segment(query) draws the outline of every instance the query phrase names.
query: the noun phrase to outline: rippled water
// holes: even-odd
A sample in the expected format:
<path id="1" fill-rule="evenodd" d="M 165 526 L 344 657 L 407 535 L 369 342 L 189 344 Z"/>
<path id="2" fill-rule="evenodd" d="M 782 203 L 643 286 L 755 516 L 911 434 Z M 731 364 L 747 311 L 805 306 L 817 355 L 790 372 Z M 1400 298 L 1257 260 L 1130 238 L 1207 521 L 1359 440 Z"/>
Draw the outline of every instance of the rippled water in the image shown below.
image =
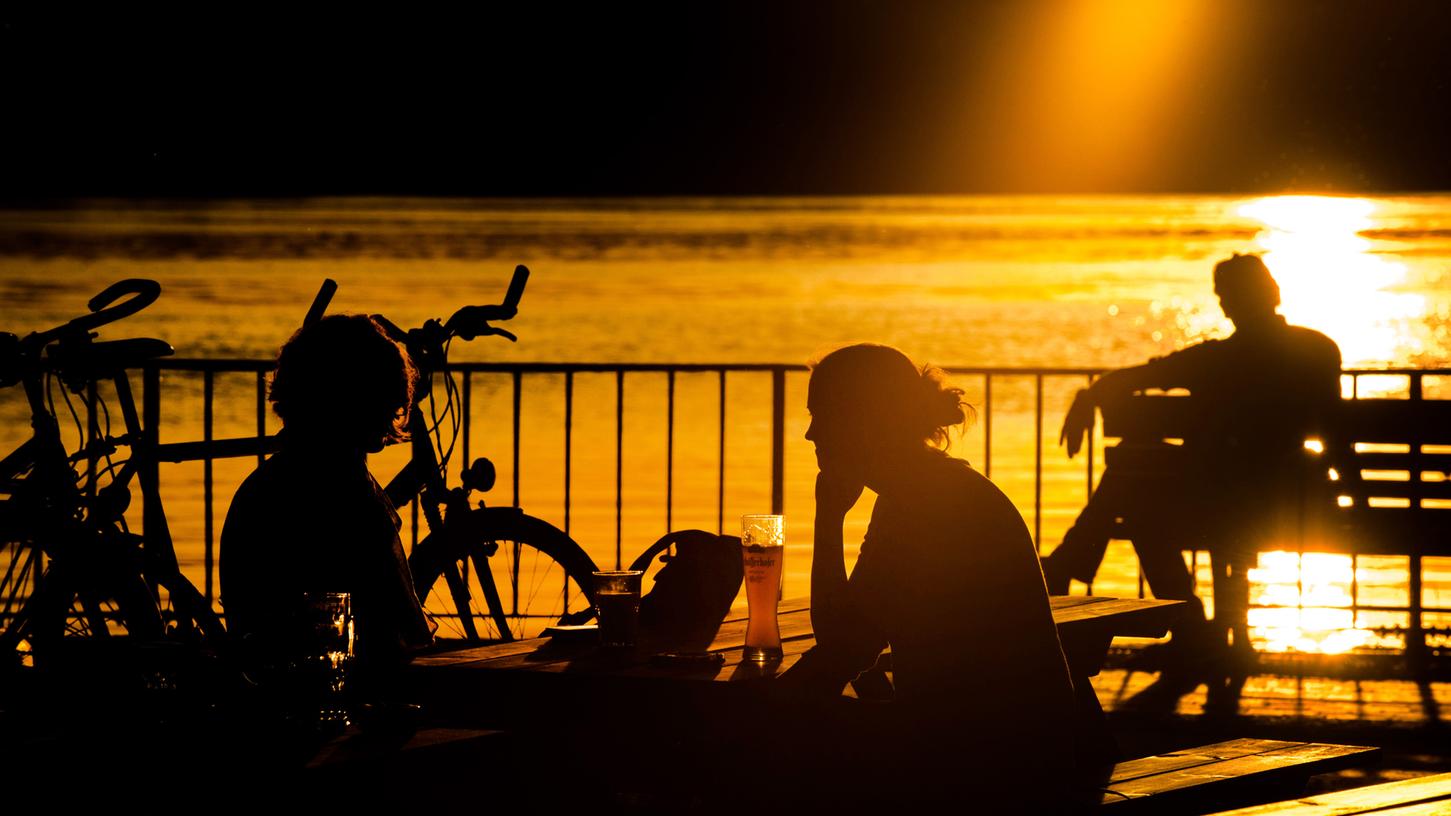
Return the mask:
<path id="1" fill-rule="evenodd" d="M 522 342 L 455 344 L 453 359 L 527 361 L 802 362 L 846 341 L 869 340 L 897 345 L 921 361 L 974 366 L 1120 366 L 1228 331 L 1209 286 L 1212 263 L 1232 252 L 1263 251 L 1282 286 L 1285 315 L 1335 338 L 1349 366 L 1451 366 L 1451 197 L 1252 198 L 1184 197 L 1013 197 L 564 201 L 374 200 L 256 201 L 192 205 L 98 202 L 61 210 L 0 212 L 0 328 L 20 334 L 74 317 L 106 283 L 132 275 L 158 279 L 165 291 L 154 307 L 103 334 L 162 336 L 185 357 L 269 357 L 297 325 L 324 276 L 341 283 L 333 310 L 382 312 L 404 327 L 500 297 L 514 263 L 527 263 L 535 273 L 513 328 Z M 1085 499 L 1084 472 L 1054 448 L 1056 426 L 1077 382 L 1050 380 L 1044 392 L 1044 490 L 1037 513 L 1032 489 L 1035 395 L 1027 378 L 994 383 L 993 475 L 1031 522 L 1040 519 L 1045 547 L 1054 544 Z M 571 532 L 602 562 L 614 560 L 614 379 L 581 377 L 576 388 Z M 626 559 L 664 531 L 665 377 L 640 376 L 627 393 L 623 548 Z M 716 527 L 717 394 L 714 377 L 680 378 L 671 527 Z M 562 381 L 541 376 L 526 381 L 519 501 L 534 514 L 562 525 Z M 766 383 L 743 376 L 731 384 L 725 519 L 766 508 L 768 471 Z M 788 593 L 805 593 L 812 457 L 804 440 L 803 378 L 792 377 L 787 428 Z M 508 382 L 482 378 L 475 383 L 474 452 L 495 453 L 509 485 Z M 196 571 L 202 558 L 198 464 L 165 472 L 168 504 L 184 559 Z M 199 378 L 176 375 L 165 384 L 164 439 L 200 438 Z M 218 379 L 218 436 L 252 432 L 255 381 L 239 376 Z M 1099 591 L 1135 591 L 1132 555 L 1116 543 Z M 28 432 L 23 406 L 11 392 L 0 405 L 0 436 L 8 450 Z M 218 526 L 230 491 L 249 469 L 246 462 L 218 462 Z M 983 465 L 982 425 L 957 443 L 955 451 Z M 867 508 L 857 509 L 851 530 L 859 536 Z M 982 403 L 982 383 L 971 380 L 968 396 Z M 397 460 L 384 456 L 375 468 L 386 472 Z"/>

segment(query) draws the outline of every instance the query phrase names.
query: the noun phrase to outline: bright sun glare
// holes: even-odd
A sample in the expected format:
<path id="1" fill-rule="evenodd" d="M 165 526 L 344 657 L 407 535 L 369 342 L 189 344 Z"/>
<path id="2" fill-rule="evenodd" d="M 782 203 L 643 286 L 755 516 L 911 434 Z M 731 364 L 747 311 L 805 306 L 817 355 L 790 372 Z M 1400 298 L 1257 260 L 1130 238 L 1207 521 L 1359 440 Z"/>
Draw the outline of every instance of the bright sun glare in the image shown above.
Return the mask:
<path id="1" fill-rule="evenodd" d="M 1290 323 L 1316 328 L 1338 342 L 1346 365 L 1385 362 L 1401 356 L 1408 340 L 1400 326 L 1425 314 L 1426 304 L 1423 296 L 1393 291 L 1406 278 L 1406 267 L 1372 251 L 1372 242 L 1360 234 L 1375 225 L 1376 203 L 1365 199 L 1321 196 L 1278 196 L 1259 199 L 1240 205 L 1235 212 L 1264 226 L 1256 240 L 1282 292 L 1282 313 Z M 1358 627 L 1351 607 L 1352 561 L 1347 555 L 1283 552 L 1260 553 L 1257 569 L 1251 570 L 1252 602 L 1278 607 L 1250 610 L 1251 636 L 1262 650 L 1341 653 L 1376 642 L 1376 633 Z"/>
<path id="2" fill-rule="evenodd" d="M 1388 362 L 1402 356 L 1409 339 L 1403 329 L 1405 322 L 1425 316 L 1425 297 L 1393 290 L 1407 278 L 1405 266 L 1372 251 L 1372 242 L 1360 234 L 1375 225 L 1376 203 L 1365 199 L 1323 196 L 1274 196 L 1239 205 L 1236 214 L 1258 221 L 1264 228 L 1256 239 L 1282 291 L 1282 314 L 1293 324 L 1306 325 L 1326 333 L 1339 344 L 1346 365 Z"/>
<path id="3" fill-rule="evenodd" d="M 1352 563 L 1348 555 L 1283 552 L 1261 552 L 1256 568 L 1250 570 L 1251 602 L 1278 607 L 1249 610 L 1250 636 L 1261 650 L 1275 652 L 1343 653 L 1358 647 L 1372 645 L 1377 639 L 1375 633 L 1358 627 L 1351 607 Z"/>

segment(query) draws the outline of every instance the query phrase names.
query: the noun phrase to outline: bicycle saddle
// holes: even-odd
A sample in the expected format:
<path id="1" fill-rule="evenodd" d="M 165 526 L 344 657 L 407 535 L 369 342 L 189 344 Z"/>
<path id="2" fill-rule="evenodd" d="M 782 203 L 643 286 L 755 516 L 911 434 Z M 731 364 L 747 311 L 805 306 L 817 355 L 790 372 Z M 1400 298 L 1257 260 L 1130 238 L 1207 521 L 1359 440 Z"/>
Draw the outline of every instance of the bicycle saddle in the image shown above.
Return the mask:
<path id="1" fill-rule="evenodd" d="M 172 355 L 174 351 L 170 344 L 160 339 L 148 338 L 132 338 L 120 340 L 73 344 L 60 343 L 47 348 L 46 356 L 51 366 L 61 374 L 68 386 L 74 387 L 73 383 L 106 377 L 123 369 L 137 367 L 149 360 Z"/>

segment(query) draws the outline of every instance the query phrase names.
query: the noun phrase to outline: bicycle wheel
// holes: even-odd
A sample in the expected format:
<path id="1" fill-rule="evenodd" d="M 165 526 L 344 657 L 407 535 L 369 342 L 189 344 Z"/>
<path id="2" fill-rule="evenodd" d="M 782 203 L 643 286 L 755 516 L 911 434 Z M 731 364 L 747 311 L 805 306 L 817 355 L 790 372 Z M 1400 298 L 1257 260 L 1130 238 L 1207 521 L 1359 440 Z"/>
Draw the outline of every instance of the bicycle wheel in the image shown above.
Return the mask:
<path id="1" fill-rule="evenodd" d="M 107 561 L 81 565 L 50 559 L 37 583 L 34 577 L 41 559 L 37 547 L 11 542 L 4 547 L 7 558 L 0 601 L 5 617 L 0 632 L 0 657 L 8 667 L 44 667 L 63 652 L 70 654 L 102 640 L 113 641 L 112 648 L 133 645 L 174 643 L 220 651 L 226 632 L 211 606 L 185 577 L 175 573 L 160 580 L 155 595 L 139 571 Z"/>
<path id="2" fill-rule="evenodd" d="M 38 580 L 20 581 L 5 587 L 6 624 L 0 642 L 9 668 L 45 667 L 80 656 L 89 645 L 105 641 L 112 650 L 124 643 L 159 640 L 164 632 L 158 608 L 140 574 L 110 574 L 104 576 L 51 560 Z M 12 564 L 21 563 L 18 575 L 33 574 L 40 560 L 33 547 L 12 555 Z"/>
<path id="3" fill-rule="evenodd" d="M 439 635 L 472 642 L 509 641 L 538 636 L 548 625 L 584 623 L 593 617 L 592 573 L 596 568 L 592 560 L 574 541 L 553 525 L 509 507 L 471 510 L 465 519 L 450 518 L 447 535 L 432 535 L 419 542 L 409 560 L 419 598 L 440 624 Z"/>

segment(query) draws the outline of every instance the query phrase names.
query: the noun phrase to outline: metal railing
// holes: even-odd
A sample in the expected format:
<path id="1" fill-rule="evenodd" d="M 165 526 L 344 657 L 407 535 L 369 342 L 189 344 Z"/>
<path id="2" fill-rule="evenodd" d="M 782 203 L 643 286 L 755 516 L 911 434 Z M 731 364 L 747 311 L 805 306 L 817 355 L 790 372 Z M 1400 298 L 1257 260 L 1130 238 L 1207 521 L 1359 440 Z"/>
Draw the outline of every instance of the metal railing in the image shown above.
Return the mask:
<path id="1" fill-rule="evenodd" d="M 613 376 L 615 401 L 614 518 L 616 564 L 623 561 L 625 401 L 628 380 L 640 374 L 664 374 L 666 383 L 664 530 L 671 530 L 675 492 L 677 375 L 685 374 L 716 374 L 718 394 L 716 417 L 718 431 L 716 511 L 718 528 L 724 525 L 726 483 L 727 393 L 731 375 L 770 375 L 770 505 L 773 513 L 782 513 L 785 499 L 787 376 L 807 371 L 807 366 L 788 364 L 490 363 L 457 363 L 447 367 L 461 378 L 461 452 L 464 463 L 471 461 L 473 382 L 476 375 L 506 375 L 512 382 L 512 502 L 517 506 L 520 500 L 522 396 L 527 378 L 542 375 L 563 376 L 564 469 L 564 529 L 569 532 L 572 504 L 575 379 L 581 374 Z M 143 410 L 147 427 L 156 429 L 160 421 L 161 377 L 164 372 L 200 372 L 202 379 L 202 442 L 168 445 L 181 457 L 203 462 L 203 528 L 204 592 L 209 599 L 214 597 L 216 556 L 215 493 L 213 460 L 221 455 L 214 437 L 215 380 L 219 374 L 250 373 L 255 377 L 255 427 L 258 438 L 267 435 L 266 377 L 271 361 L 224 359 L 173 359 L 145 368 L 143 380 Z M 1044 505 L 1044 382 L 1067 380 L 1090 384 L 1104 369 L 1084 368 L 979 367 L 954 366 L 943 369 L 958 380 L 970 377 L 981 385 L 982 402 L 977 406 L 983 437 L 983 472 L 991 477 L 994 466 L 994 386 L 1008 379 L 1032 382 L 1033 464 L 1032 538 L 1042 548 Z M 1426 377 L 1451 377 L 1451 369 L 1346 369 L 1349 398 L 1360 398 L 1365 377 L 1405 378 L 1404 399 L 1424 399 Z M 1354 577 L 1350 610 L 1357 620 L 1361 611 L 1395 611 L 1411 614 L 1410 631 L 1420 633 L 1422 613 L 1445 613 L 1451 610 L 1423 606 L 1421 557 L 1411 556 L 1407 568 L 1411 594 L 1406 608 L 1360 604 Z M 1097 466 L 1092 431 L 1083 463 L 1087 495 L 1093 491 Z M 410 519 L 414 544 L 419 534 L 416 502 Z M 1138 582 L 1141 597 L 1145 586 L 1141 572 Z M 1352 576 L 1356 575 L 1356 555 L 1352 555 Z"/>

